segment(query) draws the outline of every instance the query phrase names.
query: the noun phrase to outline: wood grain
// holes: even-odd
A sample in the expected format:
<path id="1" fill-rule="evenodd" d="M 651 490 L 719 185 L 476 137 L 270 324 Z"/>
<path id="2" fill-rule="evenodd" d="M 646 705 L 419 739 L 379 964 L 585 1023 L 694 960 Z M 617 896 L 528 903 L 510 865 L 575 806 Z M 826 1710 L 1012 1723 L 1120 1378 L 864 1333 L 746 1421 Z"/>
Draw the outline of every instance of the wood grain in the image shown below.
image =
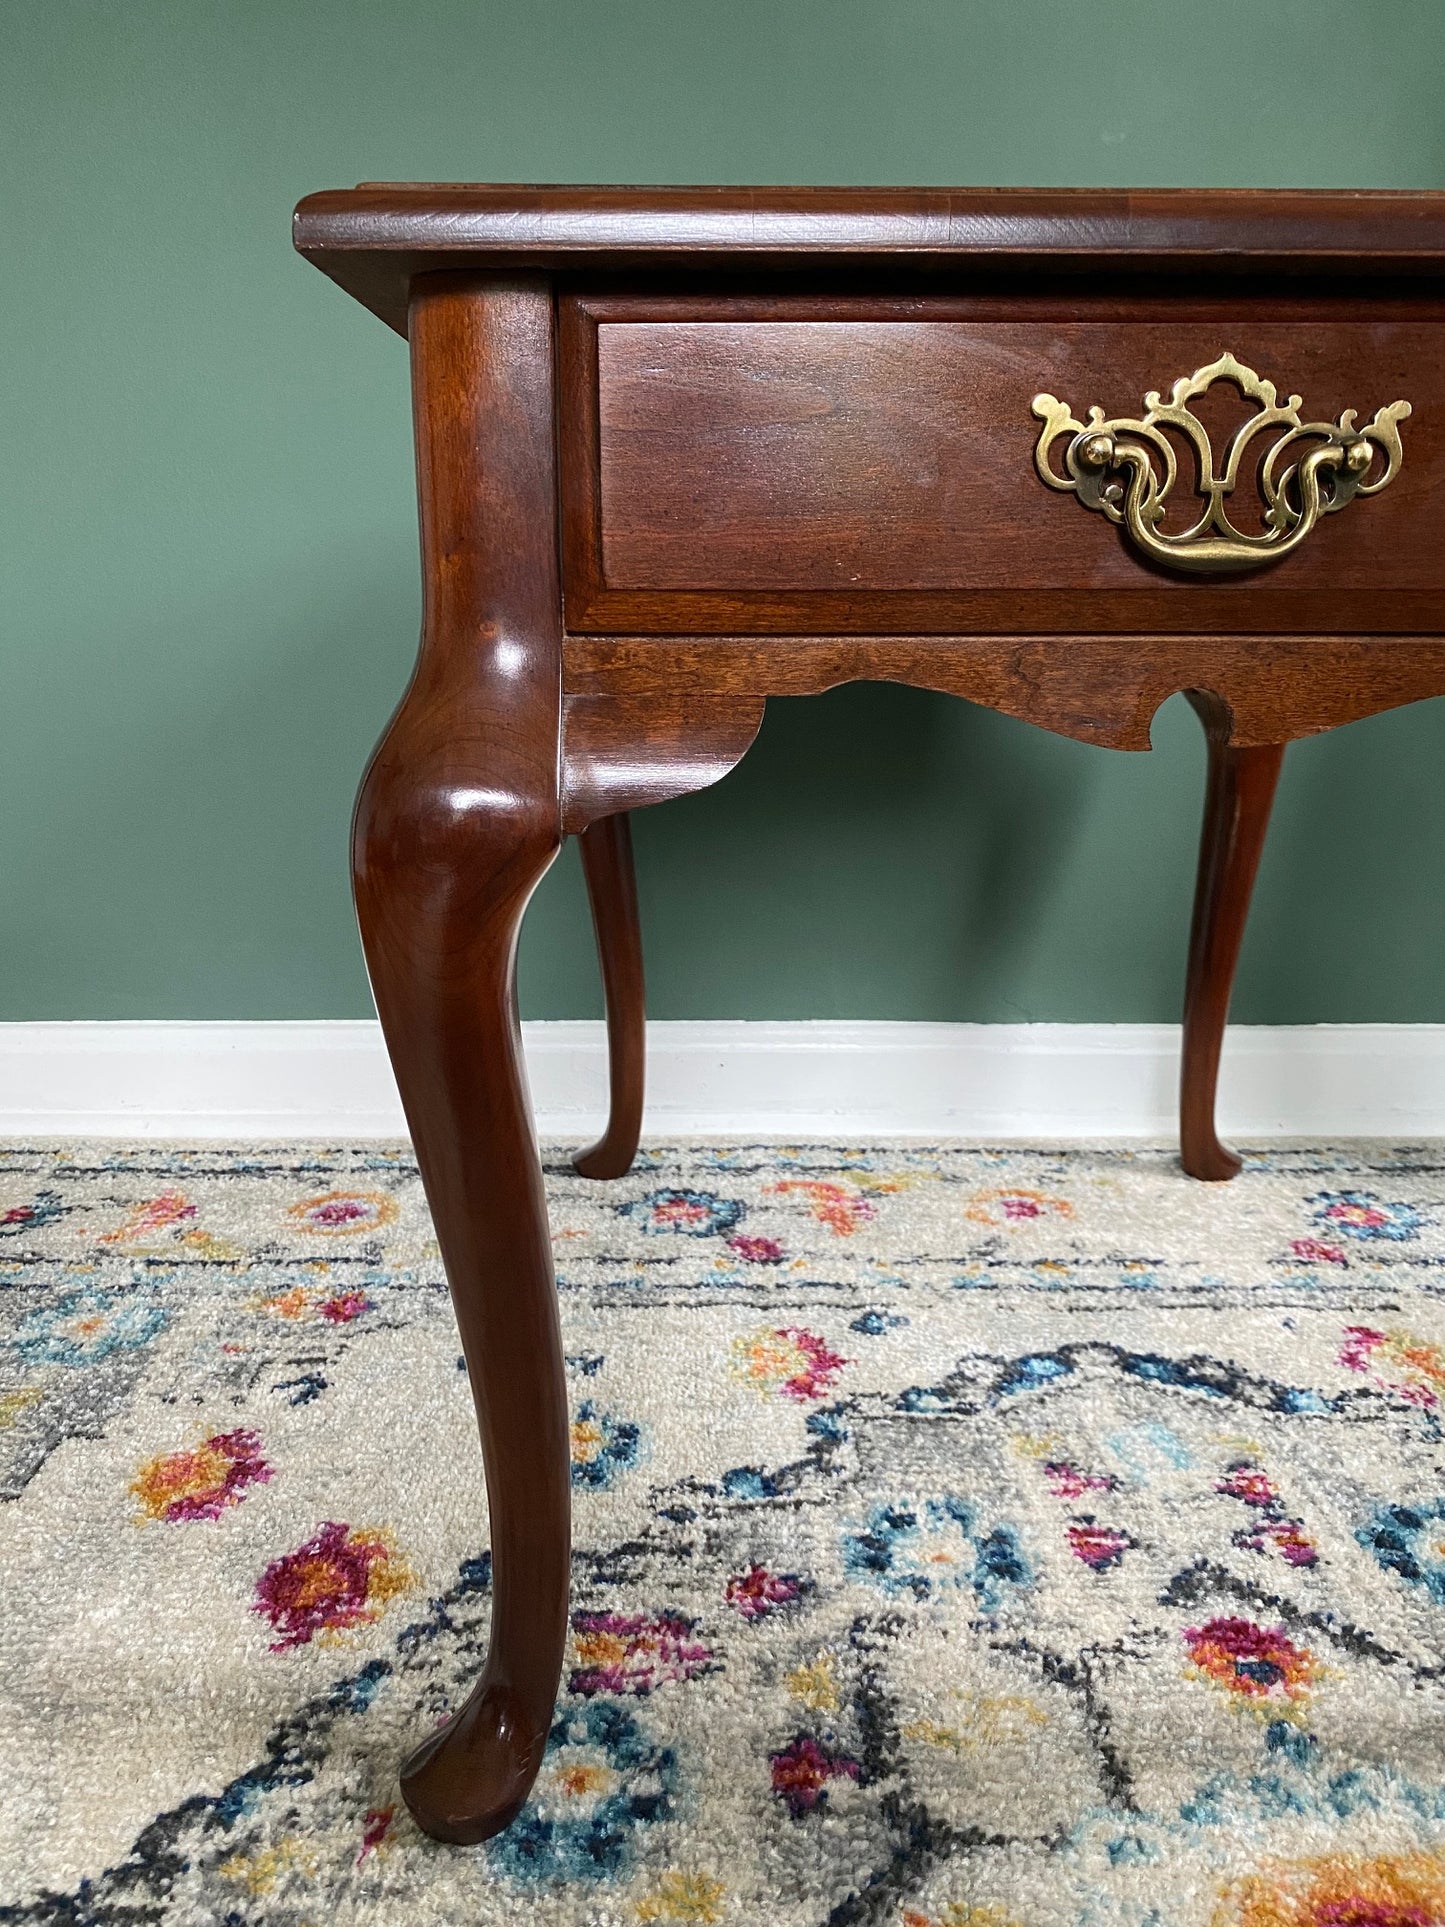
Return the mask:
<path id="1" fill-rule="evenodd" d="M 402 1791 L 417 1822 L 437 1839 L 472 1843 L 504 1827 L 521 1807 L 540 1764 L 550 1726 L 567 1625 L 570 1485 L 568 1414 L 546 1204 L 522 1071 L 515 996 L 516 935 L 528 898 L 559 847 L 560 602 L 556 568 L 550 291 L 542 281 L 430 284 L 415 300 L 411 321 L 424 585 L 423 637 L 415 676 L 364 777 L 352 837 L 355 899 L 371 981 L 448 1277 L 479 1421 L 490 1518 L 493 1620 L 485 1665 L 467 1701 L 403 1766 Z"/>
<path id="2" fill-rule="evenodd" d="M 609 1067 L 609 1114 L 602 1137 L 574 1158 L 575 1169 L 588 1178 L 611 1179 L 627 1174 L 637 1153 L 643 1116 L 646 1047 L 643 951 L 629 816 L 624 812 L 601 818 L 580 833 L 579 844 L 604 987 Z"/>
<path id="3" fill-rule="evenodd" d="M 713 695 L 695 693 L 675 682 L 668 687 L 638 696 L 625 691 L 567 695 L 563 707 L 563 828 L 574 833 L 605 817 L 707 788 L 729 772 L 747 751 L 761 726 L 765 703 L 763 694 L 739 686 Z"/>
<path id="4" fill-rule="evenodd" d="M 1217 1084 L 1223 1041 L 1234 977 L 1283 757 L 1283 744 L 1238 747 L 1229 740 L 1229 716 L 1215 699 L 1191 691 L 1191 700 L 1205 726 L 1208 746 L 1207 786 L 1189 947 L 1184 1004 L 1180 1098 L 1181 1163 L 1191 1176 L 1206 1181 L 1228 1181 L 1242 1168 L 1239 1155 L 1219 1140 L 1215 1120 Z"/>
<path id="5" fill-rule="evenodd" d="M 861 637 L 600 637 L 567 635 L 564 644 L 564 674 L 569 703 L 606 692 L 629 696 L 643 712 L 648 701 L 684 686 L 703 699 L 815 694 L 854 680 L 895 681 L 965 697 L 1082 741 L 1128 750 L 1148 750 L 1150 722 L 1161 704 L 1178 691 L 1196 688 L 1215 693 L 1232 718 L 1230 741 L 1243 745 L 1291 740 L 1445 692 L 1445 637 L 1430 634 L 1381 638 L 1341 635 L 1241 636 Z"/>
<path id="6" fill-rule="evenodd" d="M 1375 316 L 1280 322 L 1266 303 L 1225 307 L 1208 320 L 797 320 L 751 318 L 747 301 L 707 320 L 621 318 L 614 300 L 591 348 L 578 329 L 566 334 L 567 350 L 596 358 L 576 397 L 596 412 L 595 430 L 568 437 L 564 585 L 569 629 L 663 633 L 1074 630 L 1278 633 L 1327 627 L 1364 633 L 1432 627 L 1445 579 L 1445 331 L 1440 320 L 1384 321 Z M 1276 565 L 1225 579 L 1174 577 L 1145 563 L 1116 527 L 1043 484 L 1035 471 L 1032 396 L 1044 390 L 1070 401 L 1079 416 L 1096 400 L 1111 414 L 1140 414 L 1144 398 L 1228 350 L 1303 402 L 1307 418 L 1334 420 L 1349 406 L 1365 415 L 1401 396 L 1413 402 L 1403 467 L 1387 491 L 1324 520 L 1301 551 Z M 1202 404 L 1218 440 L 1255 408 L 1223 383 Z M 1251 475 L 1232 503 L 1240 527 L 1262 526 Z M 1189 491 L 1167 523 L 1183 527 L 1199 510 Z M 575 475 L 578 462 L 595 463 L 596 480 Z"/>
<path id="7" fill-rule="evenodd" d="M 1298 275 L 1420 278 L 1445 275 L 1445 203 L 1437 193 L 1389 191 L 1325 191 L 766 187 L 623 187 L 375 182 L 306 196 L 293 216 L 296 249 L 400 332 L 406 332 L 407 290 L 415 276 L 440 270 L 483 267 L 639 275 L 707 271 L 770 276 L 825 268 L 833 274 L 871 272 L 884 292 L 912 276 L 934 280 L 986 271 L 1081 276 L 1112 272 L 1148 278 L 1206 272 L 1214 282 L 1263 278 L 1277 284 Z"/>

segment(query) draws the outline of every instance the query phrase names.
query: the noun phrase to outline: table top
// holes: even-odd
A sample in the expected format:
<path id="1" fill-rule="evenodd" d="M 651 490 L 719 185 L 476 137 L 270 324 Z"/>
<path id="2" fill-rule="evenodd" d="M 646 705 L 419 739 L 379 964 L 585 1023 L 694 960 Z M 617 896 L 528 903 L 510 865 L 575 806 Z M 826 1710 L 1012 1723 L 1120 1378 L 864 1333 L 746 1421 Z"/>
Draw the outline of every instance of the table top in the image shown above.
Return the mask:
<path id="1" fill-rule="evenodd" d="M 936 273 L 954 263 L 975 262 L 1027 273 L 1102 268 L 1163 274 L 1348 273 L 1353 276 L 1445 277 L 1445 193 L 1430 191 L 781 187 L 683 187 L 366 183 L 309 195 L 296 208 L 293 233 L 296 249 L 397 330 L 405 333 L 408 286 L 415 274 L 489 265 L 548 271 L 648 272 L 678 268 L 775 273 L 842 266 Z"/>

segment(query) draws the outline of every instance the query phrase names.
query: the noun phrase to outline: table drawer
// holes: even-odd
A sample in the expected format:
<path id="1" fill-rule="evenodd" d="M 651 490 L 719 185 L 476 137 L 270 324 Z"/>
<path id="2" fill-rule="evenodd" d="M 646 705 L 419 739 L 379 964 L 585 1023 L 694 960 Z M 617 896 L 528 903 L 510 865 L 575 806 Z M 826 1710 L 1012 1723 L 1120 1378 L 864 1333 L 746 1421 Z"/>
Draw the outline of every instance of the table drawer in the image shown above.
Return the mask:
<path id="1" fill-rule="evenodd" d="M 599 633 L 768 634 L 1436 632 L 1445 605 L 1445 311 L 1421 302 L 571 299 L 562 322 L 565 599 L 569 630 Z M 1261 459 L 1291 424 L 1268 416 L 1241 453 L 1234 489 L 1218 493 L 1219 520 L 1191 544 L 1178 541 L 1205 509 L 1188 425 L 1143 423 L 1149 394 L 1200 375 L 1183 401 L 1223 475 L 1230 435 L 1295 396 L 1304 424 L 1339 424 L 1344 410 L 1366 429 L 1378 413 L 1363 490 L 1329 512 L 1335 491 L 1354 492 L 1342 445 L 1351 438 L 1349 417 L 1314 484 L 1319 513 L 1302 531 L 1306 456 L 1327 443 L 1299 436 L 1274 459 L 1273 480 L 1295 467 L 1279 509 L 1278 546 L 1246 548 L 1220 532 L 1267 536 Z M 1133 534 L 1101 503 L 1085 506 L 1090 475 L 1073 491 L 1046 485 L 1035 465 L 1047 394 L 1073 412 L 1048 454 L 1054 474 L 1095 404 L 1115 423 L 1139 420 L 1139 435 L 1115 435 L 1147 451 L 1155 495 L 1141 479 L 1142 517 Z M 1101 477 L 1123 501 L 1140 464 L 1118 456 Z M 1166 443 L 1176 449 L 1178 476 L 1161 504 Z"/>

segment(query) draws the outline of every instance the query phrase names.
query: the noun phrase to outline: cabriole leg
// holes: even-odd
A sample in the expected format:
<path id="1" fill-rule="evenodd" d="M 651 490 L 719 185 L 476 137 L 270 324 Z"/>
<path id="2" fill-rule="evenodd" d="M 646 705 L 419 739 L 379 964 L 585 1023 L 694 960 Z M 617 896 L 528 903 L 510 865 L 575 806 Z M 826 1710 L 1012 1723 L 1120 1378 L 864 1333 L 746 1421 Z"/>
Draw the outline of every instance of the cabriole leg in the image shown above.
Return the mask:
<path id="1" fill-rule="evenodd" d="M 551 1723 L 566 1634 L 570 1543 L 567 1405 L 546 1206 L 520 1058 L 513 983 L 518 927 L 529 896 L 559 847 L 560 630 L 555 558 L 550 290 L 541 281 L 483 284 L 439 277 L 421 282 L 410 311 L 426 607 L 418 672 L 363 781 L 352 838 L 355 899 L 371 980 L 449 1281 L 479 1420 L 491 1525 L 492 1619 L 487 1661 L 465 1705 L 405 1763 L 402 1791 L 420 1826 L 442 1841 L 475 1842 L 505 1827 L 523 1803 L 540 1764 Z"/>
<path id="2" fill-rule="evenodd" d="M 579 841 L 604 988 L 609 1060 L 610 1102 L 608 1121 L 602 1138 L 574 1158 L 575 1168 L 590 1179 L 618 1178 L 628 1172 L 638 1148 L 642 1119 L 645 1073 L 645 1000 L 641 936 L 629 816 L 622 812 L 595 821 L 580 833 Z"/>
<path id="3" fill-rule="evenodd" d="M 1217 1181 L 1231 1179 L 1240 1169 L 1241 1158 L 1218 1138 L 1215 1125 L 1216 1093 L 1221 1050 L 1238 956 L 1285 745 L 1239 747 L 1228 744 L 1230 718 L 1218 700 L 1204 693 L 1190 691 L 1188 696 L 1205 724 L 1208 741 L 1207 788 L 1189 950 L 1184 1007 L 1180 1103 L 1181 1159 L 1185 1172 L 1198 1179 Z"/>

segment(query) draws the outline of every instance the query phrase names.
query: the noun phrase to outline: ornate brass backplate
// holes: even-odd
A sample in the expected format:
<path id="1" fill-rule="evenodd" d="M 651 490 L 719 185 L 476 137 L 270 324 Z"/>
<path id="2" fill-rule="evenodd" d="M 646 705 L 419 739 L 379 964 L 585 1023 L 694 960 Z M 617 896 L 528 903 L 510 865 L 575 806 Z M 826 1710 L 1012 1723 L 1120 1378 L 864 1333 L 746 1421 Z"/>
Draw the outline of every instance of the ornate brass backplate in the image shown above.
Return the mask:
<path id="1" fill-rule="evenodd" d="M 1274 384 L 1227 354 L 1175 382 L 1167 404 L 1156 390 L 1145 394 L 1143 416 L 1106 419 L 1099 405 L 1090 406 L 1087 423 L 1076 420 L 1067 404 L 1044 392 L 1033 397 L 1032 410 L 1044 423 L 1034 454 L 1039 475 L 1053 489 L 1076 493 L 1081 502 L 1123 526 L 1140 552 L 1170 568 L 1204 574 L 1235 573 L 1281 559 L 1300 545 L 1322 515 L 1336 512 L 1358 495 L 1375 495 L 1393 479 L 1404 459 L 1398 424 L 1413 412 L 1403 399 L 1380 408 L 1371 422 L 1356 428 L 1356 410 L 1346 409 L 1335 422 L 1302 422 L 1298 394 L 1279 405 Z M 1218 468 L 1208 431 L 1188 405 L 1218 381 L 1231 381 L 1258 409 L 1232 433 Z M 1242 532 L 1230 520 L 1225 508 L 1252 443 L 1269 429 L 1282 429 L 1257 468 L 1264 527 L 1257 533 Z M 1176 429 L 1194 448 L 1202 513 L 1188 529 L 1168 534 L 1161 527 L 1178 474 L 1176 451 L 1165 429 Z M 1065 435 L 1064 473 L 1054 468 L 1049 451 Z"/>

